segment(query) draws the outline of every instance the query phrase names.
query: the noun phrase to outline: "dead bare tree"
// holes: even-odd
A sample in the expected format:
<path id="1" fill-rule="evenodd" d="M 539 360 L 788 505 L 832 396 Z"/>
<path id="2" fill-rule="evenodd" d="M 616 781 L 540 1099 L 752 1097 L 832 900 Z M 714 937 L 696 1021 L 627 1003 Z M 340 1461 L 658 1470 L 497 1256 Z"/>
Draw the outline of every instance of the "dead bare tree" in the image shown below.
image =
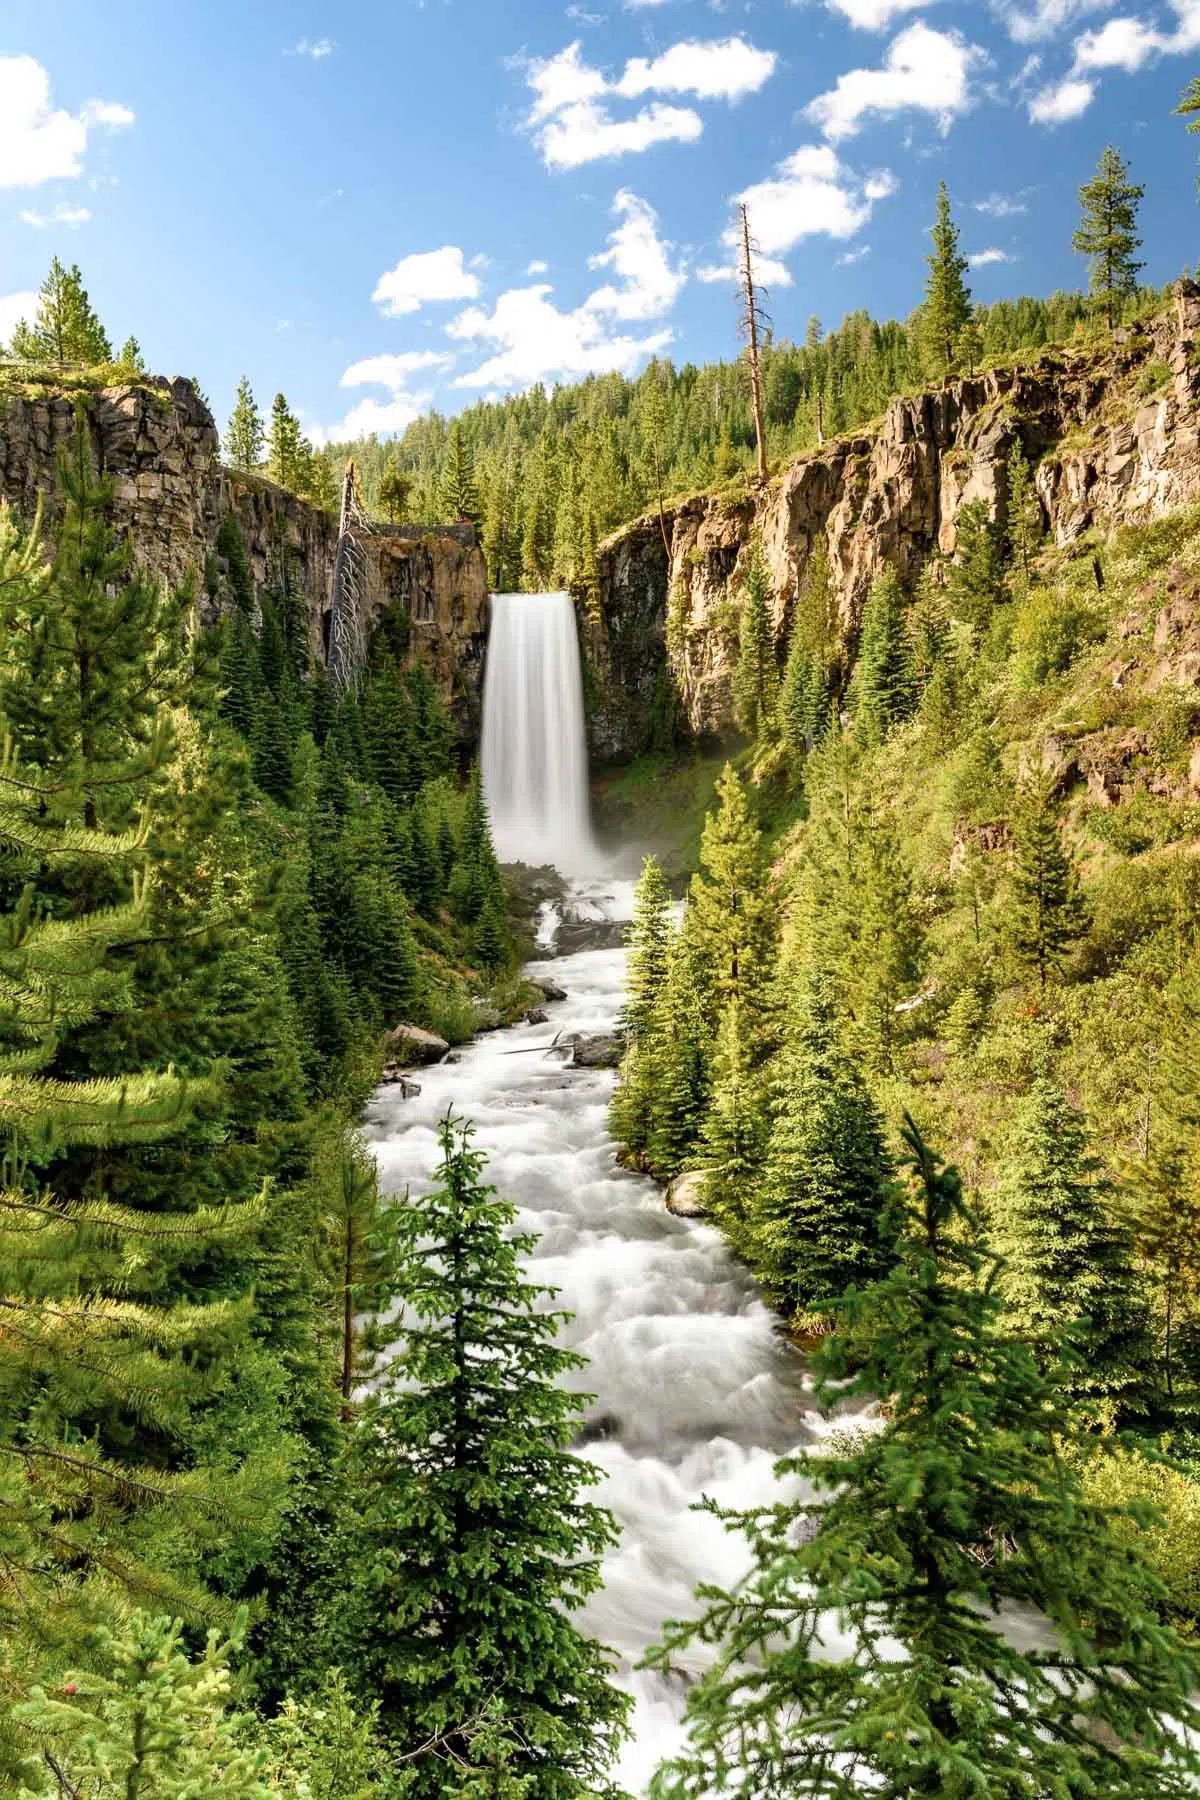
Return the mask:
<path id="1" fill-rule="evenodd" d="M 741 226 L 741 244 L 739 260 L 739 276 L 742 306 L 740 328 L 747 341 L 757 448 L 757 478 L 761 485 L 766 483 L 768 475 L 759 340 L 761 331 L 769 325 L 770 321 L 761 304 L 763 289 L 756 290 L 753 265 L 755 247 L 751 234 L 747 207 L 743 202 L 739 207 Z"/>

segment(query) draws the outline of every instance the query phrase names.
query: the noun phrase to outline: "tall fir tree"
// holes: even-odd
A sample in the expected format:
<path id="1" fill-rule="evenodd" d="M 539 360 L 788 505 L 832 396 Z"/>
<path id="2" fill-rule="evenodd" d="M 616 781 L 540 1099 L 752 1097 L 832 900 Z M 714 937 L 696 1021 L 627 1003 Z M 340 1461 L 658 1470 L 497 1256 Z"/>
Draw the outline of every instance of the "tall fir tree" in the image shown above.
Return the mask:
<path id="1" fill-rule="evenodd" d="M 1015 440 L 1006 463 L 1006 496 L 1005 519 L 1010 561 L 1009 582 L 1016 598 L 1025 598 L 1032 583 L 1035 559 L 1044 534 L 1042 510 L 1031 470 L 1019 440 Z"/>
<path id="2" fill-rule="evenodd" d="M 402 466 L 397 449 L 393 443 L 389 451 L 380 481 L 379 492 L 379 502 L 391 523 L 396 524 L 406 517 L 414 484 L 413 478 Z"/>
<path id="3" fill-rule="evenodd" d="M 828 1403 L 890 1396 L 884 1428 L 783 1459 L 777 1468 L 800 1489 L 753 1513 L 721 1515 L 749 1539 L 752 1569 L 734 1590 L 704 1589 L 701 1619 L 672 1627 L 654 1661 L 667 1668 L 711 1645 L 688 1699 L 689 1747 L 659 1772 L 654 1800 L 701 1800 L 723 1781 L 733 1792 L 854 1800 L 865 1790 L 896 1796 L 1112 1796 L 1112 1800 L 1184 1800 L 1200 1771 L 1197 1653 L 1156 1613 L 1163 1591 L 1135 1538 L 1117 1537 L 1128 1513 L 1087 1500 L 1076 1463 L 1087 1443 L 1027 1350 L 1010 1338 L 954 1169 L 944 1168 L 909 1121 L 904 1131 L 913 1190 L 890 1275 L 845 1301 L 838 1329 L 817 1356 L 818 1394 Z M 1031 1611 L 1046 1621 L 1040 1639 L 1012 1629 L 1007 1619 Z"/>
<path id="4" fill-rule="evenodd" d="M 966 282 L 967 260 L 960 251 L 958 230 L 953 220 L 948 189 L 944 181 L 939 184 L 925 292 L 920 313 L 920 336 L 922 360 L 925 372 L 930 379 L 941 380 L 953 373 L 958 365 L 959 338 L 971 315 L 971 297 Z"/>
<path id="5" fill-rule="evenodd" d="M 727 763 L 716 785 L 715 804 L 706 817 L 700 845 L 699 866 L 690 885 L 683 938 L 693 962 L 694 975 L 713 1031 L 728 1001 L 735 997 L 741 1002 L 748 1029 L 761 1032 L 770 1004 L 770 988 L 776 945 L 776 921 L 771 882 L 760 829 L 751 812 L 744 785 L 731 763 Z"/>
<path id="6" fill-rule="evenodd" d="M 340 1661 L 360 1690 L 378 1698 L 382 1723 L 398 1749 L 416 1761 L 421 1795 L 458 1795 L 471 1772 L 487 1777 L 500 1740 L 505 1771 L 531 1800 L 616 1795 L 608 1773 L 629 1705 L 611 1682 L 611 1655 L 581 1632 L 570 1616 L 601 1585 L 600 1557 L 617 1537 L 612 1517 L 584 1497 L 599 1474 L 570 1451 L 580 1425 L 580 1400 L 561 1384 L 584 1360 L 554 1344 L 563 1315 L 544 1309 L 553 1293 L 528 1281 L 519 1262 L 534 1240 L 510 1234 L 517 1210 L 482 1182 L 483 1157 L 470 1146 L 471 1129 L 447 1114 L 439 1130 L 442 1159 L 434 1192 L 393 1211 L 396 1292 L 404 1313 L 399 1344 L 368 1400 L 348 1458 L 345 1512 L 333 1561 L 336 1578 L 328 1627 Z"/>
<path id="7" fill-rule="evenodd" d="M 1011 937 L 1019 961 L 1036 974 L 1040 988 L 1044 990 L 1052 974 L 1061 969 L 1072 947 L 1088 928 L 1088 913 L 1071 855 L 1063 841 L 1057 808 L 1047 783 L 1029 780 L 1018 795 L 1011 822 L 1013 851 Z"/>
<path id="8" fill-rule="evenodd" d="M 832 697 L 837 688 L 839 623 L 837 603 L 825 540 L 822 535 L 812 550 L 794 610 L 779 706 L 780 730 L 793 757 L 811 751 L 828 728 Z"/>
<path id="9" fill-rule="evenodd" d="M 482 516 L 475 479 L 474 456 L 471 442 L 461 421 L 456 419 L 451 422 L 440 479 L 440 502 L 443 513 L 451 521 L 464 520 L 478 526 L 481 522 Z"/>
<path id="10" fill-rule="evenodd" d="M 872 584 L 863 611 L 856 666 L 849 690 L 849 702 L 853 714 L 855 734 L 861 743 L 872 746 L 881 744 L 893 726 L 907 718 L 916 706 L 916 683 L 911 644 L 905 617 L 904 596 L 895 572 L 889 569 Z"/>
<path id="11" fill-rule="evenodd" d="M 1101 1179 L 1099 1161 L 1090 1150 L 1085 1122 L 1054 1083 L 1043 1076 L 1019 1111 L 992 1211 L 994 1244 L 1005 1261 L 1001 1281 L 1007 1320 L 1031 1347 L 1044 1373 L 1054 1373 L 1063 1352 L 1064 1331 L 1069 1332 L 1072 1358 L 1058 1376 L 1066 1392 L 1083 1403 L 1111 1401 L 1125 1417 L 1145 1412 L 1147 1377 L 1152 1359 L 1148 1318 L 1127 1230 L 1113 1217 L 1115 1196 Z"/>
<path id="12" fill-rule="evenodd" d="M 834 983 L 818 969 L 798 969 L 789 983 L 792 994 L 777 1071 L 769 1143 L 746 1240 L 746 1251 L 767 1291 L 787 1317 L 825 1312 L 839 1303 L 847 1288 L 868 1285 L 885 1274 L 892 1255 L 891 1170 L 880 1116 L 858 1069 L 843 1049 Z"/>
<path id="13" fill-rule="evenodd" d="M 299 422 L 282 393 L 277 393 L 272 404 L 267 442 L 268 470 L 272 480 L 290 491 L 298 491 L 302 469 L 302 441 Z"/>
<path id="14" fill-rule="evenodd" d="M 735 1247 L 745 1251 L 747 1214 L 752 1210 L 755 1186 L 765 1154 L 769 1124 L 767 1082 L 760 1040 L 756 1041 L 753 1018 L 746 1015 L 736 992 L 726 1002 L 717 1028 L 711 1059 L 711 1090 L 701 1136 L 706 1209 L 712 1212 Z"/>
<path id="15" fill-rule="evenodd" d="M 95 365 L 112 360 L 111 344 L 85 290 L 78 264 L 67 267 L 55 256 L 39 291 L 37 306 L 33 322 L 21 321 L 13 333 L 10 349 L 15 358 L 37 362 L 51 362 L 61 366 L 71 363 Z"/>
<path id="16" fill-rule="evenodd" d="M 733 679 L 734 706 L 738 724 L 749 737 L 757 740 L 773 731 L 777 715 L 779 684 L 773 630 L 769 607 L 770 593 L 769 574 L 757 535 L 751 543 L 742 584 L 738 659 Z"/>
<path id="17" fill-rule="evenodd" d="M 225 440 L 226 454 L 233 468 L 246 472 L 257 469 L 262 461 L 265 439 L 263 423 L 248 378 L 244 376 L 239 380 L 233 412 L 230 418 Z"/>
<path id="18" fill-rule="evenodd" d="M 633 913 L 630 930 L 624 1019 L 629 1032 L 637 1039 L 649 1033 L 665 985 L 671 929 L 671 897 L 661 865 L 654 855 L 644 858 L 642 872 L 635 889 Z"/>
<path id="19" fill-rule="evenodd" d="M 1145 187 L 1129 182 L 1127 167 L 1119 152 L 1111 145 L 1103 149 L 1094 177 L 1080 187 L 1081 221 L 1072 238 L 1072 248 L 1088 259 L 1090 292 L 1099 305 L 1110 330 L 1118 320 L 1124 299 L 1137 295 L 1137 276 L 1144 265 L 1135 258 L 1142 241 L 1137 232 L 1137 212 Z"/>
<path id="20" fill-rule="evenodd" d="M 1005 596 L 1004 575 L 999 532 L 984 501 L 969 501 L 961 507 L 956 523 L 956 552 L 947 572 L 947 588 L 952 615 L 980 631 L 986 630 L 996 605 Z"/>
<path id="21" fill-rule="evenodd" d="M 644 1076 L 651 1099 L 646 1159 L 657 1174 L 667 1179 L 685 1169 L 700 1138 L 709 1098 L 713 1033 L 694 973 L 695 954 L 685 929 L 674 933 L 669 950 L 666 981 L 659 1002 L 649 1043 L 637 1047 L 648 1056 Z"/>

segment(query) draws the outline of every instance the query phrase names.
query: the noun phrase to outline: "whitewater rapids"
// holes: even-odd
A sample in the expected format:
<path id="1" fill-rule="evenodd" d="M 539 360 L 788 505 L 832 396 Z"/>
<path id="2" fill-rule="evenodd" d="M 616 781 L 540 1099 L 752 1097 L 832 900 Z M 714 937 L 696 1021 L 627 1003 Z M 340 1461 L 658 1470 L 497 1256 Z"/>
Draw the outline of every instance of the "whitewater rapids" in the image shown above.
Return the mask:
<path id="1" fill-rule="evenodd" d="M 613 1072 L 571 1068 L 547 1051 L 556 1034 L 611 1032 L 623 1006 L 625 951 L 593 950 L 528 965 L 564 986 L 569 998 L 547 1008 L 550 1022 L 484 1034 L 450 1061 L 419 1071 L 420 1096 L 402 1101 L 398 1088 L 382 1087 L 369 1108 L 366 1125 L 386 1192 L 427 1191 L 437 1159 L 436 1125 L 449 1104 L 475 1124 L 475 1143 L 488 1157 L 487 1179 L 520 1208 L 518 1230 L 538 1234 L 531 1273 L 559 1290 L 559 1304 L 574 1313 L 563 1340 L 590 1359 L 576 1385 L 595 1396 L 588 1409 L 589 1439 L 582 1452 L 605 1473 L 595 1497 L 613 1511 L 621 1527 L 621 1542 L 605 1559 L 605 1586 L 576 1619 L 620 1656 L 620 1681 L 635 1696 L 634 1735 L 621 1760 L 618 1777 L 631 1794 L 644 1794 L 656 1765 L 681 1745 L 684 1684 L 636 1669 L 666 1620 L 694 1612 L 693 1589 L 702 1580 L 730 1583 L 746 1568 L 745 1545 L 711 1516 L 690 1510 L 704 1495 L 737 1507 L 768 1503 L 781 1493 L 771 1471 L 777 1456 L 829 1429 L 811 1407 L 800 1360 L 786 1345 L 747 1273 L 734 1261 L 714 1229 L 669 1215 L 657 1184 L 621 1170 L 606 1124 Z M 574 889 L 570 903 L 611 918 L 628 918 L 632 897 L 629 883 L 591 883 Z"/>

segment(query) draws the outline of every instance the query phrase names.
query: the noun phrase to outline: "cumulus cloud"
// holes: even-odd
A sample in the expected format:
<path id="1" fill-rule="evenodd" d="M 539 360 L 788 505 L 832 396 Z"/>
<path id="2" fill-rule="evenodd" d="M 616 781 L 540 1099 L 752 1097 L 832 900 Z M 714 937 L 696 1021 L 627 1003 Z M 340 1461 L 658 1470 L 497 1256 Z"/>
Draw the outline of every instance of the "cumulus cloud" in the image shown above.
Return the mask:
<path id="1" fill-rule="evenodd" d="M 842 14 L 855 28 L 878 31 L 887 28 L 895 18 L 923 7 L 925 0 L 827 0 L 829 10 Z"/>
<path id="2" fill-rule="evenodd" d="M 397 394 L 386 400 L 369 397 L 357 402 L 338 423 L 328 426 L 304 421 L 304 432 L 317 447 L 333 442 L 342 442 L 373 434 L 381 437 L 399 435 L 429 408 L 433 397 L 431 392 Z"/>
<path id="3" fill-rule="evenodd" d="M 643 151 L 662 142 L 693 142 L 702 135 L 703 122 L 695 110 L 655 103 L 625 120 L 613 120 L 608 109 L 589 101 L 570 105 L 544 127 L 539 139 L 545 165 L 550 168 L 572 169 L 594 161 Z"/>
<path id="4" fill-rule="evenodd" d="M 944 134 L 956 116 L 971 104 L 969 82 L 972 69 L 983 59 L 983 52 L 970 44 L 956 31 L 939 32 L 918 21 L 893 39 L 881 68 L 855 69 L 842 74 L 833 89 L 810 102 L 805 113 L 834 141 L 854 135 L 870 114 L 890 115 L 907 109 L 932 113 Z"/>
<path id="5" fill-rule="evenodd" d="M 1136 18 L 1117 18 L 1108 21 L 1101 29 L 1086 32 L 1076 41 L 1074 53 L 1074 67 L 1075 71 L 1120 68 L 1133 73 L 1155 52 L 1165 47 L 1166 39 Z"/>
<path id="6" fill-rule="evenodd" d="M 982 200 L 972 203 L 972 209 L 992 218 L 1004 218 L 1026 214 L 1028 209 L 1026 201 L 1022 194 L 1008 195 L 997 191 Z"/>
<path id="7" fill-rule="evenodd" d="M 648 204 L 625 188 L 614 199 L 615 226 L 604 250 L 588 260 L 590 267 L 609 271 L 614 278 L 592 292 L 580 306 L 566 312 L 555 304 L 551 284 L 539 283 L 502 292 L 492 307 L 469 307 L 447 326 L 448 335 L 464 344 L 492 347 L 482 364 L 455 379 L 455 388 L 518 390 L 545 379 L 566 380 L 615 369 L 630 373 L 645 358 L 668 346 L 674 334 L 666 326 L 639 336 L 613 329 L 619 323 L 646 323 L 669 312 L 686 278 L 683 269 L 672 261 L 672 246 L 659 238 L 657 216 Z"/>
<path id="8" fill-rule="evenodd" d="M 1090 81 L 1069 77 L 1042 90 L 1030 99 L 1028 109 L 1030 119 L 1035 123 L 1057 125 L 1079 117 L 1091 103 L 1095 93 L 1095 84 Z"/>
<path id="9" fill-rule="evenodd" d="M 77 114 L 51 107 L 49 74 L 31 55 L 0 56 L 0 188 L 34 187 L 51 180 L 76 178 L 81 174 L 90 132 L 94 129 L 121 129 L 134 124 L 134 113 L 121 103 L 89 99 Z"/>
<path id="10" fill-rule="evenodd" d="M 574 168 L 595 160 L 639 152 L 664 141 L 693 142 L 703 133 L 703 121 L 694 108 L 655 99 L 632 114 L 615 117 L 610 102 L 662 95 L 734 102 L 760 89 L 774 71 L 778 60 L 775 52 L 760 50 L 740 36 L 723 40 L 682 40 L 653 58 L 629 59 L 621 75 L 613 79 L 585 60 L 578 40 L 552 57 L 523 64 L 532 99 L 524 124 L 533 134 L 548 168 Z"/>
<path id="11" fill-rule="evenodd" d="M 894 192 L 896 184 L 890 170 L 875 171 L 863 180 L 846 167 L 830 145 L 809 145 L 799 148 L 777 166 L 772 176 L 743 190 L 735 199 L 746 205 L 755 242 L 765 258 L 783 256 L 806 236 L 823 235 L 842 240 L 854 236 L 869 220 L 874 204 Z M 736 221 L 726 231 L 724 241 L 735 250 L 739 239 Z"/>
<path id="12" fill-rule="evenodd" d="M 395 393 L 405 388 L 411 375 L 420 370 L 445 368 L 454 361 L 450 354 L 431 351 L 408 351 L 396 353 L 383 353 L 357 361 L 345 370 L 339 383 L 343 387 L 377 385 L 385 387 Z"/>
<path id="13" fill-rule="evenodd" d="M 659 238 L 655 210 L 626 188 L 616 194 L 612 208 L 620 221 L 610 237 L 608 249 L 589 258 L 590 269 L 611 269 L 618 280 L 595 291 L 585 303 L 590 310 L 625 320 L 643 320 L 657 317 L 670 310 L 687 278 L 681 266 L 672 266 L 669 254 L 672 246 Z"/>
<path id="14" fill-rule="evenodd" d="M 1089 13 L 1102 10 L 1112 4 L 1112 0 L 1035 0 L 1033 7 L 1025 7 L 1018 4 L 1002 3 L 997 8 L 1012 38 L 1019 43 L 1032 43 L 1046 40 L 1056 35 L 1075 20 Z"/>
<path id="15" fill-rule="evenodd" d="M 90 221 L 93 215 L 87 207 L 75 207 L 60 203 L 49 212 L 41 212 L 34 209 L 27 209 L 20 212 L 19 217 L 25 223 L 36 229 L 47 229 L 53 226 L 60 226 L 72 229 L 77 228 Z"/>
<path id="16" fill-rule="evenodd" d="M 305 57 L 315 61 L 321 61 L 332 55 L 336 48 L 335 41 L 327 37 L 312 40 L 302 37 L 295 45 L 285 51 L 284 55 Z"/>
<path id="17" fill-rule="evenodd" d="M 6 344 L 21 321 L 31 321 L 35 318 L 40 296 L 30 289 L 0 296 L 0 344 Z"/>
<path id="18" fill-rule="evenodd" d="M 756 254 L 754 258 L 754 269 L 756 286 L 766 287 L 789 287 L 793 285 L 793 277 L 786 264 L 778 259 Z M 695 272 L 697 280 L 708 284 L 722 283 L 733 286 L 739 283 L 740 277 L 736 261 L 732 260 L 721 264 L 700 266 Z"/>
<path id="19" fill-rule="evenodd" d="M 856 249 L 844 252 L 835 258 L 836 266 L 850 266 L 864 260 L 870 253 L 871 245 L 863 245 Z"/>
<path id="20" fill-rule="evenodd" d="M 527 276 L 533 276 L 547 273 L 549 265 L 544 260 L 536 259 L 528 263 L 525 272 Z"/>
<path id="21" fill-rule="evenodd" d="M 969 254 L 967 260 L 970 268 L 975 269 L 998 264 L 1006 264 L 1017 260 L 1013 255 L 999 248 L 990 247 L 981 251 Z"/>
<path id="22" fill-rule="evenodd" d="M 610 90 L 624 97 L 638 97 L 648 92 L 691 95 L 696 98 L 735 101 L 760 90 L 774 71 L 778 59 L 775 52 L 760 50 L 740 37 L 716 41 L 685 40 L 676 44 L 652 60 L 638 58 L 629 61 L 619 82 Z"/>
<path id="23" fill-rule="evenodd" d="M 480 278 L 465 264 L 463 250 L 456 246 L 444 246 L 437 250 L 413 254 L 401 259 L 394 268 L 381 275 L 372 294 L 372 300 L 386 316 L 400 316 L 417 312 L 425 303 L 476 298 L 480 292 Z"/>

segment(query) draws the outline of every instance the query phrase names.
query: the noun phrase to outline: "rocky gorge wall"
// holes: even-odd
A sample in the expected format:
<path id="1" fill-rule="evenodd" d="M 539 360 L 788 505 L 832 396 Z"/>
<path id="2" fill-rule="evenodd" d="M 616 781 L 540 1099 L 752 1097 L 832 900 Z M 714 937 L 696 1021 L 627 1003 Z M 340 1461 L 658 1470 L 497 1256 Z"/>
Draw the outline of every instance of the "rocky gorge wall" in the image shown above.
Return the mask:
<path id="1" fill-rule="evenodd" d="M 667 506 L 665 536 L 656 511 L 621 530 L 601 547 L 598 604 L 580 623 L 590 680 L 592 751 L 599 758 L 624 758 L 645 747 L 668 672 L 688 729 L 694 736 L 723 735 L 732 728 L 731 676 L 737 658 L 739 580 L 751 537 L 760 534 L 772 587 L 772 613 L 781 654 L 795 597 L 816 543 L 825 538 L 845 636 L 852 645 L 870 583 L 888 565 L 909 585 L 931 554 L 953 555 L 959 510 L 969 500 L 983 500 L 995 517 L 1004 513 L 1007 457 L 1017 441 L 1032 465 L 1047 530 L 1058 545 L 1070 545 L 1093 529 L 1153 520 L 1200 497 L 1200 287 L 1182 282 L 1168 311 L 1144 326 L 1123 329 L 1100 347 L 1055 349 L 1023 364 L 951 381 L 937 390 L 893 401 L 877 427 L 848 435 L 791 464 L 759 494 L 697 495 Z M 670 657 L 666 640 L 669 595 L 680 627 Z"/>
<path id="2" fill-rule="evenodd" d="M 88 392 L 83 398 L 94 464 L 112 482 L 114 522 L 129 536 L 137 565 L 155 578 L 174 584 L 194 573 L 203 613 L 220 607 L 222 573 L 216 548 L 221 521 L 230 514 L 240 525 L 256 597 L 278 580 L 285 557 L 293 586 L 304 598 L 314 652 L 323 655 L 337 536 L 336 520 L 258 475 L 242 475 L 221 464 L 219 436 L 211 414 L 189 380 L 150 377 L 128 385 Z M 369 622 L 394 603 L 408 609 L 414 652 L 427 654 L 465 739 L 476 731 L 487 624 L 487 586 L 482 554 L 461 533 L 413 526 L 364 537 L 367 571 L 365 603 Z M 77 395 L 40 386 L 0 394 L 0 494 L 28 521 L 43 496 L 49 538 L 58 515 L 57 456 L 74 438 Z M 216 599 L 206 590 L 205 575 L 216 578 Z"/>

